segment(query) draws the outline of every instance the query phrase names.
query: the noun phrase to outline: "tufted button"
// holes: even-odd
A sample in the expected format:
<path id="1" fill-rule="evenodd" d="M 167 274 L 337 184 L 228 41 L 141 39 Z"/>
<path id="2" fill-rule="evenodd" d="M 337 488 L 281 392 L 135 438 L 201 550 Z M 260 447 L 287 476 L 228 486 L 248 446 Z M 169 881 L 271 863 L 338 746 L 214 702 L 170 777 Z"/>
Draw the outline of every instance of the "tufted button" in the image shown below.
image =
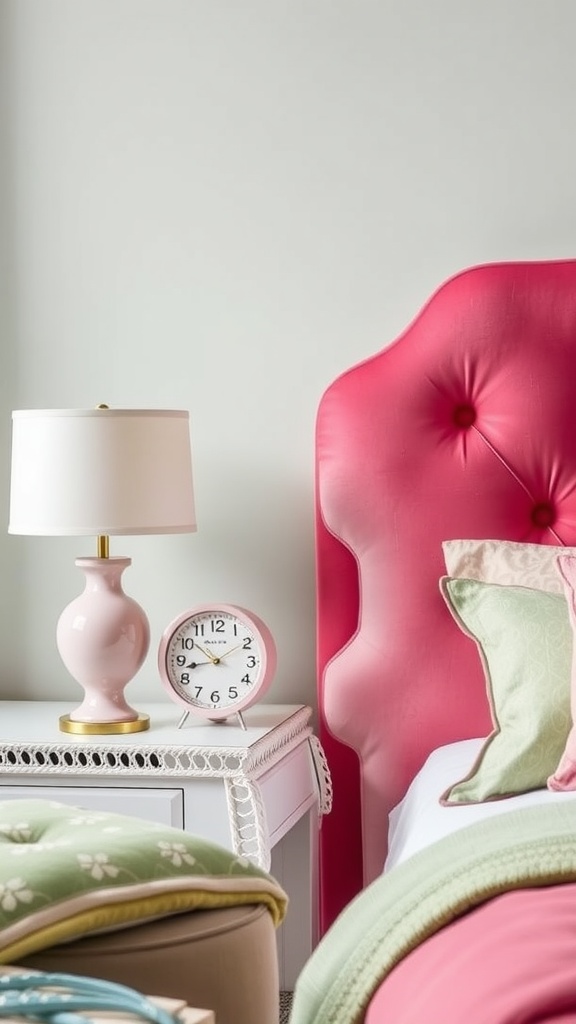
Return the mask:
<path id="1" fill-rule="evenodd" d="M 551 526 L 555 519 L 555 512 L 552 506 L 546 502 L 542 502 L 535 505 L 531 514 L 531 518 L 534 525 L 540 528 L 546 528 Z"/>
<path id="2" fill-rule="evenodd" d="M 455 407 L 453 417 L 455 424 L 462 428 L 468 428 L 472 426 L 476 420 L 476 411 L 470 404 L 462 404 Z"/>

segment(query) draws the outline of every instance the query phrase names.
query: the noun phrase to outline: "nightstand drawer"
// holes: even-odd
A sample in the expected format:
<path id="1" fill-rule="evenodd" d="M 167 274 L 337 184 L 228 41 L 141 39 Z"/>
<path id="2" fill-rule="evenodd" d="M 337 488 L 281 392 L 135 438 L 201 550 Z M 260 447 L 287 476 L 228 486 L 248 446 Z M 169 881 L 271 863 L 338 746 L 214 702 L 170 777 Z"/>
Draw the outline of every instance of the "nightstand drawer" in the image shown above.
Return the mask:
<path id="1" fill-rule="evenodd" d="M 183 792 L 181 789 L 129 788 L 114 788 L 94 786 L 73 786 L 61 787 L 49 785 L 45 786 L 11 786 L 1 785 L 0 790 L 0 799 L 46 799 L 74 805 L 87 810 L 107 811 L 136 817 L 166 825 L 184 828 Z"/>

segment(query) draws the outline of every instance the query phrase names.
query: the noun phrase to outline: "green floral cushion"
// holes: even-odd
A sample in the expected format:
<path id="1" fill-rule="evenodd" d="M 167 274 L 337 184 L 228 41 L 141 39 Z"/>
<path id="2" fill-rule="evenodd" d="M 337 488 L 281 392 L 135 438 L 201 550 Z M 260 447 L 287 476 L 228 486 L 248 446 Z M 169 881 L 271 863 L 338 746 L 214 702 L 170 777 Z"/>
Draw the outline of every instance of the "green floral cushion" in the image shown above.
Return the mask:
<path id="1" fill-rule="evenodd" d="M 267 906 L 277 926 L 283 919 L 287 904 L 286 894 L 272 877 L 247 860 L 211 842 L 178 829 L 114 813 L 91 812 L 47 800 L 0 800 L 0 963 L 8 963 L 39 950 L 88 934 L 125 927 L 144 921 L 189 910 L 262 903 Z"/>
<path id="2" fill-rule="evenodd" d="M 548 777 L 555 769 L 564 750 L 571 725 L 572 634 L 566 600 L 561 595 L 519 586 L 494 585 L 472 579 L 454 579 L 442 577 L 441 590 L 449 608 L 462 631 L 476 642 L 484 670 L 493 728 L 468 776 L 451 786 L 440 800 L 446 804 L 475 803 L 546 787 Z"/>

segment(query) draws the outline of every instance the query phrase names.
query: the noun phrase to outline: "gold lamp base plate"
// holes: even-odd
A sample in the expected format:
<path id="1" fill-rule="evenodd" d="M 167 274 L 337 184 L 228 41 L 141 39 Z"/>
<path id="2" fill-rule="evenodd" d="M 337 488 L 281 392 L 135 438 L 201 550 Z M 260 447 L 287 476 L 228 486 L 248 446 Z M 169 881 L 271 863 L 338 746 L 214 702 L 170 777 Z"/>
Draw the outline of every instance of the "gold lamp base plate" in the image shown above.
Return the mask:
<path id="1" fill-rule="evenodd" d="M 148 714 L 139 713 L 136 719 L 123 721 L 95 722 L 87 722 L 74 720 L 67 714 L 59 718 L 59 729 L 66 733 L 80 735 L 99 735 L 126 734 L 144 731 L 149 729 L 150 719 Z"/>

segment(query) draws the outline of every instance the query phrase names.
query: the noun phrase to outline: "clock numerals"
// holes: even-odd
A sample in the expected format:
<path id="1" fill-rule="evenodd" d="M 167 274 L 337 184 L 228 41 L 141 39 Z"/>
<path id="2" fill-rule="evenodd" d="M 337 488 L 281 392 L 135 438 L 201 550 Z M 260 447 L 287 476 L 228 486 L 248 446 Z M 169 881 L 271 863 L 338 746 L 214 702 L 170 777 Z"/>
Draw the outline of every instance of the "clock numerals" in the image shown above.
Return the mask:
<path id="1" fill-rule="evenodd" d="M 276 652 L 273 639 L 266 625 L 254 614 L 233 605 L 210 606 L 204 605 L 185 612 L 166 629 L 160 645 L 158 661 L 162 682 L 174 700 L 205 718 L 219 720 L 233 716 L 262 697 L 272 681 L 276 664 Z"/>
<path id="2" fill-rule="evenodd" d="M 172 669 L 175 688 L 188 700 L 200 707 L 215 708 L 227 706 L 245 698 L 250 693 L 258 678 L 259 659 L 255 651 L 255 638 L 246 625 L 231 617 L 206 614 L 183 624 L 173 637 L 168 660 Z"/>
<path id="3" fill-rule="evenodd" d="M 222 704 L 234 701 L 238 698 L 239 692 L 237 686 L 230 686 L 224 691 L 217 690 L 198 685 L 194 687 L 192 693 L 193 699 L 202 704 L 217 707 Z"/>

